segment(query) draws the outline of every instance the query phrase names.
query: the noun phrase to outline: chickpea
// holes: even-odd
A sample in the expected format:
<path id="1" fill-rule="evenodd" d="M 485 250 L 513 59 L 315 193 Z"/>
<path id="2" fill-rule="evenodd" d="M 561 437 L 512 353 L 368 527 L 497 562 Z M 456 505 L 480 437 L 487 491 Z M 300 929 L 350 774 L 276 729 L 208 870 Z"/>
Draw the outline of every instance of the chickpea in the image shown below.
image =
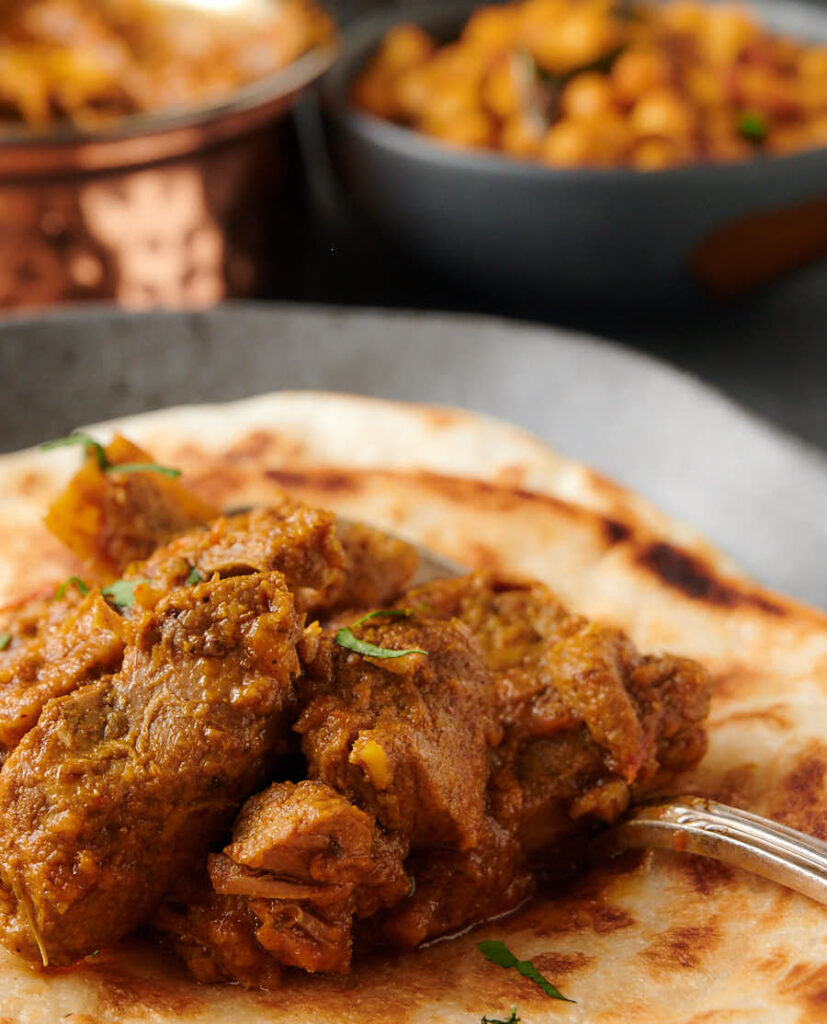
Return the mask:
<path id="1" fill-rule="evenodd" d="M 601 162 L 607 165 L 615 165 L 625 162 L 634 140 L 633 132 L 626 118 L 613 110 L 607 110 L 593 115 L 588 121 L 601 157 Z"/>
<path id="2" fill-rule="evenodd" d="M 723 76 L 708 66 L 698 64 L 687 68 L 685 79 L 685 87 L 688 95 L 697 105 L 710 111 L 723 106 L 730 101 L 730 90 Z"/>
<path id="3" fill-rule="evenodd" d="M 765 141 L 765 147 L 767 151 L 775 155 L 788 155 L 808 148 L 811 144 L 806 128 L 798 123 L 790 125 L 782 125 L 770 130 Z"/>
<path id="4" fill-rule="evenodd" d="M 821 112 L 807 122 L 806 127 L 811 143 L 817 146 L 827 146 L 827 112 Z"/>
<path id="5" fill-rule="evenodd" d="M 432 54 L 436 46 L 430 36 L 418 25 L 406 23 L 392 27 L 385 36 L 378 55 L 381 65 L 387 70 L 398 71 L 427 60 Z"/>
<path id="6" fill-rule="evenodd" d="M 734 62 L 750 43 L 758 37 L 759 29 L 753 18 L 742 9 L 722 5 L 709 7 L 703 32 L 700 36 L 699 41 L 701 51 L 711 63 L 730 64 Z"/>
<path id="7" fill-rule="evenodd" d="M 795 109 L 795 92 L 790 86 L 789 79 L 761 66 L 745 66 L 736 70 L 736 93 L 741 105 L 770 114 L 782 115 Z"/>
<path id="8" fill-rule="evenodd" d="M 499 137 L 500 146 L 506 153 L 519 158 L 535 158 L 539 155 L 544 132 L 541 124 L 535 119 L 528 115 L 523 114 L 508 118 L 503 125 Z"/>
<path id="9" fill-rule="evenodd" d="M 560 74 L 582 65 L 594 62 L 614 48 L 620 40 L 619 23 L 595 8 L 581 5 L 570 9 L 556 24 L 546 26 L 544 31 L 525 41 L 528 48 L 541 68 L 551 73 Z"/>
<path id="10" fill-rule="evenodd" d="M 374 116 L 386 119 L 392 119 L 396 113 L 396 108 L 389 78 L 376 68 L 367 68 L 356 80 L 353 86 L 351 95 L 354 103 L 359 107 Z"/>
<path id="11" fill-rule="evenodd" d="M 479 93 L 476 83 L 462 77 L 454 76 L 440 81 L 437 86 L 426 95 L 424 104 L 419 115 L 425 120 L 436 123 L 445 123 L 470 111 L 479 111 L 480 103 Z"/>
<path id="12" fill-rule="evenodd" d="M 792 105 L 799 111 L 804 112 L 816 113 L 827 108 L 827 78 L 822 79 L 814 78 L 794 78 L 790 84 L 790 97 Z"/>
<path id="13" fill-rule="evenodd" d="M 471 15 L 460 36 L 461 41 L 490 53 L 494 53 L 510 48 L 515 43 L 519 30 L 520 9 L 517 5 L 493 5 L 480 7 Z"/>
<path id="14" fill-rule="evenodd" d="M 705 153 L 708 159 L 721 163 L 736 162 L 751 157 L 754 153 L 754 145 L 740 135 L 735 129 L 736 119 L 732 113 L 710 128 L 706 135 Z"/>
<path id="15" fill-rule="evenodd" d="M 678 93 L 668 88 L 660 88 L 650 92 L 637 102 L 630 113 L 630 124 L 636 136 L 652 136 L 682 140 L 690 136 L 694 127 L 694 116 L 690 106 Z"/>
<path id="16" fill-rule="evenodd" d="M 425 133 L 446 143 L 465 148 L 486 148 L 492 145 L 494 140 L 494 129 L 490 119 L 481 109 L 468 109 L 459 113 L 454 117 L 442 120 L 437 118 L 427 118 L 423 120 L 422 129 Z"/>
<path id="17" fill-rule="evenodd" d="M 575 76 L 564 88 L 560 97 L 560 106 L 564 115 L 570 117 L 589 117 L 612 110 L 612 91 L 608 76 L 593 72 L 586 72 Z"/>
<path id="18" fill-rule="evenodd" d="M 532 40 L 544 36 L 555 29 L 562 17 L 564 17 L 570 6 L 569 0 L 525 0 L 517 6 L 517 35 L 515 41 L 530 50 Z"/>
<path id="19" fill-rule="evenodd" d="M 430 68 L 434 75 L 435 80 L 441 82 L 450 81 L 457 78 L 463 78 L 470 82 L 478 89 L 492 61 L 492 57 L 482 51 L 456 43 L 443 46 L 429 63 Z"/>
<path id="20" fill-rule="evenodd" d="M 532 69 L 523 69 L 528 73 L 521 73 L 520 61 L 515 54 L 503 54 L 492 66 L 483 81 L 481 89 L 482 100 L 486 108 L 493 114 L 503 120 L 517 115 L 523 106 L 524 97 L 531 86 L 530 75 Z"/>
<path id="21" fill-rule="evenodd" d="M 686 161 L 686 150 L 673 140 L 665 138 L 651 138 L 643 140 L 636 145 L 632 153 L 632 165 L 641 171 L 657 171 L 682 164 Z"/>
<path id="22" fill-rule="evenodd" d="M 827 82 L 827 45 L 809 47 L 801 50 L 796 59 L 795 68 L 797 75 L 808 80 L 821 80 Z"/>
<path id="23" fill-rule="evenodd" d="M 620 55 L 611 70 L 611 80 L 615 95 L 620 102 L 632 104 L 652 90 L 669 84 L 671 76 L 671 69 L 669 61 L 665 54 L 657 50 L 637 48 L 628 50 Z"/>
<path id="24" fill-rule="evenodd" d="M 404 70 L 394 78 L 391 84 L 391 90 L 396 108 L 405 119 L 414 120 L 420 117 L 434 91 L 438 88 L 438 83 L 431 66 L 427 64 L 421 64 Z"/>
<path id="25" fill-rule="evenodd" d="M 678 0 L 678 2 L 665 4 L 659 13 L 663 25 L 676 33 L 695 36 L 705 28 L 707 17 L 707 12 L 701 4 L 687 0 Z"/>
<path id="26" fill-rule="evenodd" d="M 540 154 L 542 160 L 552 166 L 564 168 L 580 167 L 600 162 L 599 146 L 587 121 L 574 121 L 564 119 L 552 126 L 547 133 L 542 143 Z"/>

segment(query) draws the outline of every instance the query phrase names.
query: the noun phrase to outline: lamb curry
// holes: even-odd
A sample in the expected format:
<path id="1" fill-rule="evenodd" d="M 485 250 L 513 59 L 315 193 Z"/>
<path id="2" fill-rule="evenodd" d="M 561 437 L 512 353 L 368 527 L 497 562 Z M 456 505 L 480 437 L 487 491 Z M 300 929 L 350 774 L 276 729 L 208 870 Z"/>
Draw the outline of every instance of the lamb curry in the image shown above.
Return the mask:
<path id="1" fill-rule="evenodd" d="M 296 971 L 344 973 L 371 949 L 408 949 L 513 909 L 531 896 L 563 843 L 617 821 L 629 805 L 701 759 L 710 683 L 703 667 L 680 657 L 641 654 L 623 633 L 570 613 L 542 583 L 481 573 L 411 587 L 418 561 L 415 549 L 366 526 L 343 525 L 330 513 L 281 496 L 271 507 L 220 515 L 146 454 L 117 436 L 106 449 L 85 438 L 85 463 L 47 515 L 47 523 L 84 568 L 55 594 L 38 594 L 0 617 L 0 943 L 33 963 L 67 967 L 143 926 L 178 954 L 199 981 L 275 987 Z"/>

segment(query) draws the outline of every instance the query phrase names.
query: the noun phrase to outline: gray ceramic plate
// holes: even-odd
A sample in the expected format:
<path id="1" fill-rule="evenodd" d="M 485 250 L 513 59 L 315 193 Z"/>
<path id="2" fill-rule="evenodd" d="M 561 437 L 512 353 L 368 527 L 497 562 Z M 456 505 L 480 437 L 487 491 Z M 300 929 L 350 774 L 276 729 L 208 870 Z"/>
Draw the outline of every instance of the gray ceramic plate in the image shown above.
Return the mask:
<path id="1" fill-rule="evenodd" d="M 0 327 L 0 449 L 10 450 L 61 434 L 78 425 L 168 405 L 232 399 L 276 389 L 315 388 L 464 406 L 516 421 L 546 439 L 562 453 L 591 464 L 646 495 L 666 511 L 696 526 L 762 581 L 809 602 L 827 604 L 827 518 L 827 459 L 766 425 L 684 373 L 614 345 L 565 332 L 476 317 L 238 305 L 206 313 L 139 315 L 101 311 L 8 321 Z"/>

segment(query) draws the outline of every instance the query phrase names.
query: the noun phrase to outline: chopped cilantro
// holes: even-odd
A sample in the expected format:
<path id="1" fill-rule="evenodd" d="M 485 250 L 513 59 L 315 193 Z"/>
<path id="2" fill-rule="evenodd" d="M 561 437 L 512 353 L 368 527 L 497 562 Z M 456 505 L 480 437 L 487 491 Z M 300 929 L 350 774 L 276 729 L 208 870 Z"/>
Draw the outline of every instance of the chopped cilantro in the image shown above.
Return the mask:
<path id="1" fill-rule="evenodd" d="M 139 579 L 130 581 L 124 580 L 118 580 L 102 589 L 101 593 L 106 597 L 110 598 L 113 604 L 122 609 L 131 607 L 134 603 L 135 597 L 134 590 L 139 585 L 148 581 Z"/>
<path id="2" fill-rule="evenodd" d="M 98 463 L 99 469 L 103 472 L 132 473 L 139 472 L 153 472 L 172 477 L 177 477 L 181 475 L 180 470 L 151 463 L 111 463 L 102 444 L 84 432 L 75 432 L 70 435 L 47 442 L 40 445 L 41 450 L 49 450 L 59 447 L 75 445 L 82 446 L 87 450 L 92 449 Z"/>
<path id="3" fill-rule="evenodd" d="M 539 987 L 551 998 L 569 1002 L 576 1002 L 561 994 L 558 989 L 542 975 L 530 961 L 521 961 L 511 952 L 503 942 L 497 940 L 481 941 L 477 945 L 478 949 L 486 959 L 506 969 L 515 969 L 523 976 L 534 982 Z"/>
<path id="4" fill-rule="evenodd" d="M 768 123 L 766 118 L 762 113 L 754 111 L 748 111 L 740 115 L 737 122 L 737 128 L 739 133 L 745 138 L 754 142 L 761 142 L 765 137 L 768 130 Z"/>
<path id="5" fill-rule="evenodd" d="M 63 598 L 70 586 L 75 586 L 83 596 L 87 595 L 90 591 L 89 587 L 79 576 L 71 576 L 59 586 L 54 597 L 59 600 Z"/>
<path id="6" fill-rule="evenodd" d="M 380 647 L 361 640 L 353 634 L 352 628 L 376 617 L 390 617 L 411 618 L 414 613 L 407 609 L 388 609 L 371 612 L 359 619 L 349 627 L 344 627 L 338 630 L 334 638 L 336 643 L 347 649 L 368 657 L 387 659 L 393 659 L 412 654 L 427 654 L 427 651 L 420 649 L 403 649 L 399 650 Z"/>
<path id="7" fill-rule="evenodd" d="M 496 1018 L 490 1018 L 484 1015 L 481 1019 L 480 1024 L 520 1024 L 521 1019 L 517 1014 L 516 1008 L 512 1006 L 508 1019 L 504 1020 Z"/>

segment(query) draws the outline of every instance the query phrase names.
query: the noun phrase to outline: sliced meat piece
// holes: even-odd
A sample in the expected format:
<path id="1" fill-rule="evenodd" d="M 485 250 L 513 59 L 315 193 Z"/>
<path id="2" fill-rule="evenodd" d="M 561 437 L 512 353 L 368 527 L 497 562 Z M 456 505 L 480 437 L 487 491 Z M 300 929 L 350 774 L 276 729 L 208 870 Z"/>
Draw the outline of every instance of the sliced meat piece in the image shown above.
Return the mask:
<path id="1" fill-rule="evenodd" d="M 676 774 L 692 767 L 700 762 L 707 749 L 706 719 L 709 712 L 711 683 L 708 671 L 694 660 L 666 655 L 648 656 L 641 658 L 629 674 L 629 689 L 642 714 L 645 728 L 654 738 L 656 749 L 655 763 L 650 767 L 650 774 L 637 780 L 641 786 L 658 786 Z"/>
<path id="2" fill-rule="evenodd" d="M 512 772 L 524 794 L 519 831 L 527 851 L 546 849 L 588 817 L 607 822 L 615 821 L 629 803 L 632 785 L 640 795 L 657 780 L 698 763 L 706 747 L 703 723 L 709 700 L 709 677 L 701 666 L 685 659 L 642 656 L 622 632 L 594 624 L 568 612 L 543 584 L 477 573 L 461 579 L 436 581 L 408 592 L 399 604 L 438 618 L 458 617 L 473 629 L 493 671 L 495 702 L 505 729 L 504 743 L 493 755 L 493 773 Z"/>
<path id="3" fill-rule="evenodd" d="M 335 884 L 357 883 L 371 868 L 371 851 L 375 822 L 372 816 L 348 802 L 346 798 L 322 783 L 305 780 L 297 784 L 289 782 L 278 783 L 249 799 L 242 808 L 233 826 L 233 840 L 225 849 L 226 856 L 236 864 L 255 871 L 266 871 L 281 877 L 308 883 Z"/>
<path id="4" fill-rule="evenodd" d="M 155 472 L 132 472 L 102 471 L 95 454 L 91 453 L 63 492 L 51 506 L 45 519 L 46 525 L 79 559 L 88 573 L 106 582 L 118 577 L 130 563 L 147 557 L 159 546 L 181 532 L 212 519 L 219 512 L 198 497 L 177 479 Z M 153 463 L 151 455 L 117 434 L 105 450 L 106 457 L 111 464 Z"/>
<path id="5" fill-rule="evenodd" d="M 417 851 L 406 865 L 416 881 L 412 894 L 378 916 L 365 922 L 358 935 L 365 944 L 388 944 L 403 949 L 413 949 L 426 940 L 455 932 L 470 924 L 488 919 L 512 910 L 534 890 L 534 878 L 526 868 L 521 848 L 515 836 L 491 817 L 486 817 L 478 844 L 464 851 L 438 849 Z"/>
<path id="6" fill-rule="evenodd" d="M 335 518 L 332 513 L 299 505 L 287 500 L 276 508 L 260 509 L 218 518 L 203 530 L 189 532 L 158 549 L 144 562 L 130 566 L 124 578 L 148 580 L 152 591 L 166 592 L 187 582 L 194 570 L 203 580 L 218 574 L 222 578 L 267 571 L 281 571 L 294 594 L 298 610 L 315 610 L 333 605 L 338 600 L 345 584 L 345 558 L 335 530 Z"/>
<path id="7" fill-rule="evenodd" d="M 653 733 L 645 730 L 639 712 L 628 689 L 630 673 L 640 658 L 633 644 L 622 632 L 597 625 L 573 616 L 567 624 L 566 634 L 550 646 L 545 656 L 545 673 L 552 681 L 557 692 L 576 718 L 585 723 L 594 743 L 604 751 L 606 767 L 629 783 L 636 779 L 643 767 L 650 765 L 655 755 Z"/>
<path id="8" fill-rule="evenodd" d="M 278 962 L 314 973 L 320 972 L 345 974 L 349 971 L 352 952 L 351 933 L 353 910 L 349 900 L 345 899 L 324 904 L 319 902 L 254 899 L 250 901 L 250 909 L 260 922 L 255 934 L 259 945 L 270 953 Z"/>
<path id="9" fill-rule="evenodd" d="M 183 922 L 180 911 L 171 916 L 165 909 L 155 921 L 158 927 L 177 936 L 199 932 L 202 955 L 209 950 L 209 913 L 226 916 L 232 899 L 240 906 L 232 919 L 245 922 L 251 941 L 279 962 L 309 971 L 345 972 L 349 969 L 352 949 L 351 932 L 353 918 L 375 913 L 381 907 L 393 905 L 409 893 L 412 885 L 403 867 L 408 845 L 398 837 L 386 834 L 371 816 L 319 782 L 277 783 L 247 801 L 233 827 L 233 840 L 222 853 L 210 856 L 208 864 L 211 883 L 223 902 L 216 902 L 210 891 L 197 892 L 192 904 L 192 923 Z M 222 960 L 223 970 L 233 972 L 219 948 L 213 960 Z M 249 984 L 244 973 L 235 979 Z"/>
<path id="10" fill-rule="evenodd" d="M 476 844 L 482 827 L 488 770 L 488 748 L 501 737 L 492 715 L 491 680 L 481 649 L 468 628 L 458 622 L 376 618 L 353 629 L 360 639 L 378 647 L 400 650 L 418 649 L 428 652 L 389 659 L 369 657 L 345 649 L 330 635 L 321 636 L 314 660 L 306 667 L 301 696 L 305 708 L 295 728 L 301 735 L 310 778 L 322 781 L 373 813 L 383 826 L 404 836 L 414 847 L 438 845 L 464 849 Z"/>
<path id="11" fill-rule="evenodd" d="M 15 647 L 13 655 L 0 664 L 0 760 L 4 759 L 26 732 L 35 725 L 46 702 L 51 698 L 61 696 L 120 667 L 125 642 L 126 624 L 119 614 L 95 591 L 80 599 L 74 590 L 62 600 L 51 602 L 34 639 Z"/>
<path id="12" fill-rule="evenodd" d="M 419 565 L 419 555 L 413 546 L 402 540 L 360 523 L 338 521 L 335 529 L 344 550 L 346 563 L 346 577 L 344 589 L 338 600 L 339 608 L 366 609 L 383 607 L 398 597 L 409 584 Z"/>
<path id="13" fill-rule="evenodd" d="M 280 985 L 283 971 L 281 964 L 257 942 L 255 933 L 260 924 L 246 900 L 214 892 L 206 876 L 199 876 L 198 882 L 188 885 L 160 907 L 153 921 L 156 928 L 182 959 L 193 976 L 202 983 L 220 983 L 235 982 L 251 988 L 275 988 Z"/>
<path id="14" fill-rule="evenodd" d="M 292 679 L 299 669 L 296 648 L 301 624 L 281 574 L 273 573 L 210 581 L 174 591 L 137 624 L 120 672 L 48 704 L 37 723 L 10 755 L 0 774 L 0 938 L 7 947 L 33 961 L 66 964 L 115 941 L 143 921 L 178 878 L 198 861 L 231 819 L 241 801 L 261 783 L 289 729 L 283 713 L 293 700 Z"/>

